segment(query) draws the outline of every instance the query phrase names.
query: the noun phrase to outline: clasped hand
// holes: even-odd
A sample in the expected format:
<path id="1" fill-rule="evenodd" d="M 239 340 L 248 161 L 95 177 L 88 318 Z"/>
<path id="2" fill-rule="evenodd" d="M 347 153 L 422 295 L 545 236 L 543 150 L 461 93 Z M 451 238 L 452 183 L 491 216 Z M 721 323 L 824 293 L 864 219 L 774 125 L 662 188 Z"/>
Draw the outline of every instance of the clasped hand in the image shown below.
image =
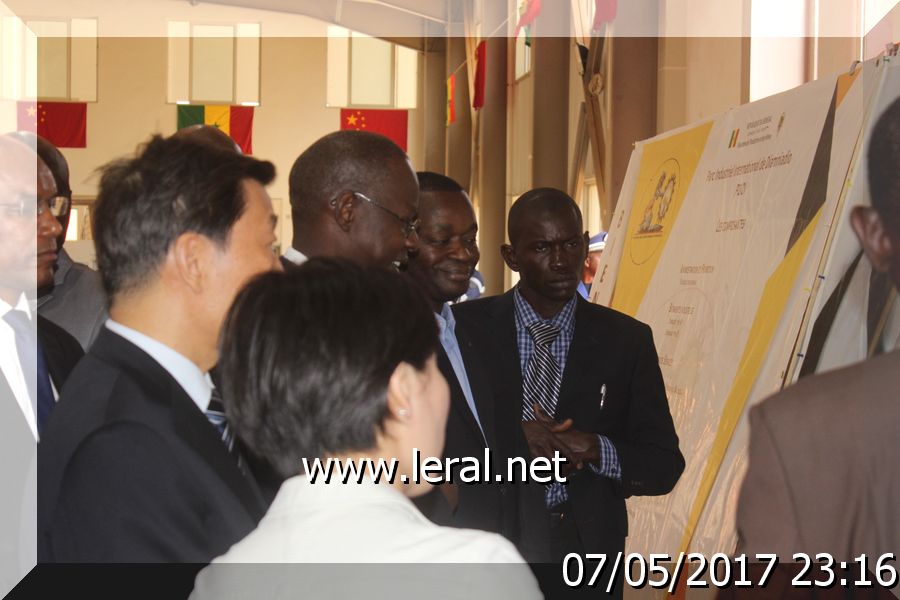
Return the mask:
<path id="1" fill-rule="evenodd" d="M 536 417 L 535 421 L 523 421 L 523 428 L 530 451 L 533 457 L 541 457 L 552 458 L 555 450 L 567 460 L 562 472 L 566 475 L 581 469 L 589 462 L 599 463 L 599 442 L 595 434 L 581 431 L 572 428 L 573 422 L 571 418 L 559 422 L 551 418 L 542 411 L 539 405 L 535 403 L 533 407 Z"/>

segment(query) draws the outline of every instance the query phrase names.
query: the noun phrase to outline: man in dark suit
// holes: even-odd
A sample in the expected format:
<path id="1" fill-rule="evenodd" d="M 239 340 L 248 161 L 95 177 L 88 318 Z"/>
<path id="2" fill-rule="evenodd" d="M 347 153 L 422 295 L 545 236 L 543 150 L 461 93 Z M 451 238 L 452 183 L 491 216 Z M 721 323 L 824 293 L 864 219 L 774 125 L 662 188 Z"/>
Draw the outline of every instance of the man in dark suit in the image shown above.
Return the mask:
<path id="1" fill-rule="evenodd" d="M 415 173 L 408 156 L 393 142 L 384 136 L 362 131 L 344 130 L 326 135 L 314 143 L 296 159 L 289 176 L 289 194 L 292 214 L 293 236 L 292 244 L 280 259 L 285 269 L 300 263 L 310 257 L 321 256 L 344 258 L 360 265 L 399 269 L 405 265 L 409 251 L 414 247 L 417 224 L 417 205 L 418 191 Z"/>
<path id="2" fill-rule="evenodd" d="M 444 458 L 475 458 L 482 462 L 486 449 L 495 446 L 493 397 L 487 374 L 471 352 L 469 340 L 457 332 L 450 303 L 465 293 L 480 256 L 476 240 L 478 229 L 474 211 L 466 192 L 451 178 L 433 172 L 418 172 L 420 228 L 416 247 L 410 256 L 408 271 L 430 301 L 439 326 L 441 346 L 438 350 L 438 365 L 450 388 L 451 406 L 447 422 Z M 434 492 L 416 503 L 429 518 L 441 524 L 492 531 L 513 537 L 515 532 L 510 523 L 515 514 L 509 486 L 493 482 L 462 483 L 458 467 L 454 472 L 454 483 L 440 486 L 450 503 L 452 514 L 445 514 Z M 492 463 L 503 474 L 503 461 L 494 456 Z"/>
<path id="3" fill-rule="evenodd" d="M 38 551 L 41 562 L 207 562 L 227 549 L 253 528 L 265 509 L 257 488 L 242 469 L 225 416 L 217 405 L 207 372 L 217 361 L 217 339 L 225 313 L 240 287 L 256 273 L 281 268 L 273 251 L 275 218 L 265 187 L 274 177 L 274 165 L 189 139 L 155 137 L 132 159 L 118 161 L 104 168 L 93 223 L 99 268 L 110 300 L 110 319 L 68 381 L 39 448 Z"/>
<path id="4" fill-rule="evenodd" d="M 497 401 L 496 428 L 502 444 L 511 446 L 512 455 L 551 457 L 557 450 L 567 459 L 568 485 L 520 485 L 522 534 L 538 544 L 544 527 L 549 523 L 549 539 L 544 541 L 552 561 L 561 561 L 568 552 L 614 554 L 623 550 L 627 527 L 625 500 L 630 495 L 666 494 L 673 488 L 684 468 L 649 327 L 619 312 L 586 302 L 576 294 L 587 249 L 587 232 L 583 232 L 581 213 L 572 199 L 560 190 L 541 188 L 524 193 L 511 208 L 508 218 L 509 243 L 500 249 L 506 264 L 521 277 L 517 287 L 503 295 L 464 303 L 454 307 L 459 330 L 470 336 L 483 364 L 489 365 Z"/>

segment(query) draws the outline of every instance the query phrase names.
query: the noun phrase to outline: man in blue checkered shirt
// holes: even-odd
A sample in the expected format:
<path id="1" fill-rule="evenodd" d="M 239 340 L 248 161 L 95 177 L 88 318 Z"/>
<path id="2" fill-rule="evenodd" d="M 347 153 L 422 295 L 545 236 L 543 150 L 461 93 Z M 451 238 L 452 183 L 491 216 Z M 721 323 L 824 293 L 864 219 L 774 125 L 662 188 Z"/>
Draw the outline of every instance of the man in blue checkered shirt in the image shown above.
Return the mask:
<path id="1" fill-rule="evenodd" d="M 490 372 L 495 398 L 497 435 L 510 454 L 525 457 L 552 457 L 556 450 L 567 459 L 567 481 L 544 486 L 533 483 L 518 486 L 521 535 L 520 549 L 528 556 L 528 545 L 544 545 L 545 557 L 558 562 L 569 552 L 614 554 L 623 550 L 628 525 L 624 499 L 631 495 L 656 495 L 669 493 L 684 469 L 650 327 L 626 315 L 586 301 L 576 294 L 587 249 L 587 236 L 577 204 L 563 192 L 549 187 L 529 191 L 517 200 L 508 214 L 509 243 L 500 247 L 503 260 L 521 277 L 518 286 L 503 295 L 464 303 L 454 308 L 458 327 L 466 332 Z M 613 596 L 621 596 L 621 585 L 617 585 Z"/>

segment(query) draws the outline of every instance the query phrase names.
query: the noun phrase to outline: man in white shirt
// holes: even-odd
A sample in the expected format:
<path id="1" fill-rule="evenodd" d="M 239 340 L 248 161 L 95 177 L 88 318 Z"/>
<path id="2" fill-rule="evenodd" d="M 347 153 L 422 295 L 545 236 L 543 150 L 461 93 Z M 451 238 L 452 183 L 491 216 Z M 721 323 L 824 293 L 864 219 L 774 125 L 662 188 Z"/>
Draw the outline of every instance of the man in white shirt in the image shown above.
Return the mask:
<path id="1" fill-rule="evenodd" d="M 14 134 L 0 137 L 0 155 L 3 159 L 0 175 L 0 429 L 0 453 L 5 457 L 0 476 L 5 485 L 0 503 L 0 579 L 0 594 L 5 594 L 33 565 L 35 553 L 35 443 L 56 404 L 57 392 L 83 353 L 76 340 L 54 324 L 36 316 L 32 307 L 36 287 L 52 281 L 56 250 L 56 238 L 62 230 L 56 217 L 68 207 L 68 198 L 60 198 L 49 168 L 38 158 L 33 146 L 34 139 Z"/>
<path id="2" fill-rule="evenodd" d="M 289 179 L 289 193 L 292 211 L 293 241 L 280 260 L 285 268 L 305 262 L 308 257 L 321 256 L 344 258 L 361 265 L 388 268 L 404 268 L 408 253 L 414 246 L 418 219 L 418 190 L 415 173 L 407 156 L 396 144 L 384 136 L 362 131 L 343 130 L 324 136 L 302 153 L 293 164 Z"/>
<path id="3" fill-rule="evenodd" d="M 243 284 L 258 273 L 281 268 L 273 251 L 275 218 L 265 186 L 274 179 L 274 165 L 189 139 L 153 137 L 137 156 L 105 166 L 94 212 L 94 233 L 99 267 L 110 302 L 110 320 L 71 377 L 39 450 L 38 551 L 41 562 L 207 562 L 255 527 L 265 508 L 257 488 L 242 468 L 222 410 L 211 410 L 212 389 L 206 372 L 217 362 L 217 338 L 228 307 Z"/>

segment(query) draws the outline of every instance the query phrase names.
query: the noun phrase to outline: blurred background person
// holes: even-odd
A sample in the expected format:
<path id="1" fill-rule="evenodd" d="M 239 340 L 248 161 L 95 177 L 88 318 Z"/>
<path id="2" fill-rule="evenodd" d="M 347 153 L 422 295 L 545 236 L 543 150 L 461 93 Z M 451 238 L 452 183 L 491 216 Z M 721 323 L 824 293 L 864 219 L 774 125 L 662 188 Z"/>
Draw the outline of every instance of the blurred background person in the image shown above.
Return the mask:
<path id="1" fill-rule="evenodd" d="M 497 597 L 504 583 L 513 597 L 540 598 L 535 580 L 511 544 L 494 533 L 440 527 L 427 520 L 409 500 L 429 490 L 429 484 L 404 483 L 401 476 L 412 477 L 414 448 L 426 456 L 441 456 L 449 402 L 447 384 L 436 364 L 438 337 L 433 311 L 410 279 L 378 268 L 363 268 L 344 260 L 315 258 L 285 273 L 262 275 L 240 293 L 227 318 L 222 339 L 220 363 L 226 407 L 235 428 L 252 450 L 266 457 L 287 478 L 259 527 L 198 575 L 193 598 L 256 597 L 286 597 L 297 592 L 278 578 L 255 578 L 232 563 L 409 563 L 401 578 L 394 579 L 384 567 L 368 571 L 373 577 L 367 578 L 345 566 L 337 579 L 326 569 L 301 571 L 304 590 L 343 598 L 348 584 L 366 590 L 366 597 L 394 597 L 429 583 L 428 597 L 441 597 L 444 585 L 427 576 L 419 563 L 513 563 L 508 578 L 498 577 L 496 568 L 470 569 L 468 580 L 454 584 L 479 593 L 475 597 Z M 317 460 L 397 462 L 397 478 L 374 480 L 365 474 L 346 483 L 337 478 L 309 477 L 302 462 Z"/>
<path id="2" fill-rule="evenodd" d="M 578 292 L 584 299 L 588 300 L 590 295 L 591 286 L 597 271 L 602 254 L 605 247 L 607 232 L 600 232 L 589 239 L 588 252 L 584 262 L 581 282 L 578 287 Z"/>

